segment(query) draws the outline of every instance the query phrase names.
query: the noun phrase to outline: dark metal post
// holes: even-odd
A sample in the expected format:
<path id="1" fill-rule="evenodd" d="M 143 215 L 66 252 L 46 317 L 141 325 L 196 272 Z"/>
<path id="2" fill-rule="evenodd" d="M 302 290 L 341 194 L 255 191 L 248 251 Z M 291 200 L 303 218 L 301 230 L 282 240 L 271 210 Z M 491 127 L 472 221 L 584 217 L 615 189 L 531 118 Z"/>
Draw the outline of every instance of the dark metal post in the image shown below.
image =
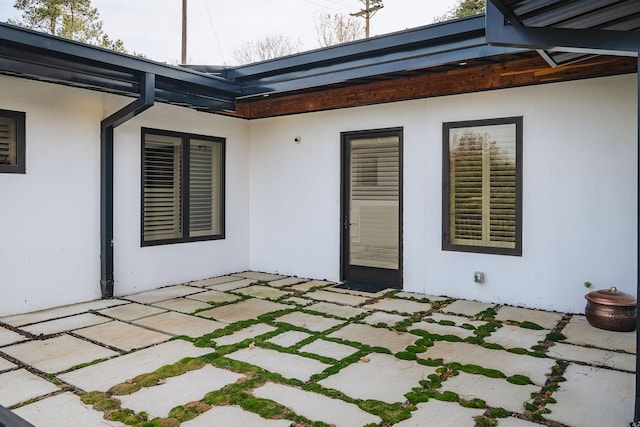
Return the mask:
<path id="1" fill-rule="evenodd" d="M 182 65 L 187 63 L 187 0 L 182 0 L 182 42 L 181 61 Z"/>
<path id="2" fill-rule="evenodd" d="M 636 190 L 637 206 L 637 244 L 636 248 L 637 254 L 637 262 L 636 266 L 637 272 L 637 291 L 636 300 L 640 295 L 640 51 L 638 54 L 637 79 L 638 102 L 637 113 L 637 129 L 638 135 L 636 171 L 637 177 L 637 186 Z M 635 402 L 634 421 L 637 426 L 640 421 L 640 381 L 638 375 L 640 372 L 640 356 L 638 352 L 640 348 L 640 316 L 637 316 L 636 337 L 636 381 Z"/>

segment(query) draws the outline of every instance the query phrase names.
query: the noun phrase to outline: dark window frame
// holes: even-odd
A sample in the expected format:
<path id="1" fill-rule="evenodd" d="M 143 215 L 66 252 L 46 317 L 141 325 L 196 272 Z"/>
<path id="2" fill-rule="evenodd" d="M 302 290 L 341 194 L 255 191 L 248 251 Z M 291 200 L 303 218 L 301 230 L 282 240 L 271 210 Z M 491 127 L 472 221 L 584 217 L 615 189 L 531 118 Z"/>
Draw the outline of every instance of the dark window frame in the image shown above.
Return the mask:
<path id="1" fill-rule="evenodd" d="M 6 165 L 0 164 L 0 173 L 5 173 L 26 174 L 26 163 L 25 159 L 26 147 L 26 134 L 25 129 L 26 117 L 26 113 L 22 112 L 6 110 L 0 110 L 0 117 L 16 120 L 16 165 Z"/>
<path id="2" fill-rule="evenodd" d="M 141 167 L 140 224 L 140 239 L 142 247 L 172 244 L 225 239 L 226 181 L 226 138 L 196 134 L 142 127 L 141 132 Z M 175 238 L 152 240 L 144 240 L 144 228 L 145 164 L 145 135 L 156 135 L 177 138 L 181 140 L 180 147 L 183 165 L 181 172 L 181 204 L 180 208 L 182 213 L 181 237 Z M 190 164 L 190 140 L 208 141 L 220 144 L 220 180 L 219 197 L 220 233 L 211 235 L 189 237 L 189 210 L 190 190 L 189 186 Z"/>
<path id="3" fill-rule="evenodd" d="M 523 117 L 519 116 L 509 117 L 451 122 L 443 122 L 442 177 L 443 187 L 442 206 L 442 250 L 516 256 L 522 256 L 522 230 L 523 170 Z M 450 144 L 449 139 L 450 129 L 498 125 L 513 124 L 517 127 L 515 131 L 516 167 L 516 199 L 515 203 L 516 213 L 516 221 L 515 244 L 513 248 L 476 245 L 468 245 L 450 242 Z"/>

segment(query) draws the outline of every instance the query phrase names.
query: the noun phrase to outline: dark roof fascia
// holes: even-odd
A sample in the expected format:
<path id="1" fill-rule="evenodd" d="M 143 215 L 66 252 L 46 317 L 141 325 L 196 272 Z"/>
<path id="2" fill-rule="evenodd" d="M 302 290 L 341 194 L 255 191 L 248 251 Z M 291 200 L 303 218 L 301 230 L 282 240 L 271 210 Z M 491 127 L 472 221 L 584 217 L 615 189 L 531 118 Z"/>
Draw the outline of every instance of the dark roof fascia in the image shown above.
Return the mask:
<path id="1" fill-rule="evenodd" d="M 242 84 L 244 96 L 255 96 L 284 91 L 299 91 L 377 75 L 427 68 L 453 62 L 520 52 L 527 49 L 488 46 L 485 39 L 485 21 L 484 14 L 426 26 L 359 41 L 329 47 L 276 59 L 228 69 L 225 76 Z"/>
<path id="2" fill-rule="evenodd" d="M 156 75 L 158 101 L 174 103 L 208 111 L 234 109 L 235 97 L 241 93 L 239 84 L 223 78 L 184 68 L 169 65 L 38 32 L 4 23 L 0 23 L 0 68 L 2 72 L 13 75 L 126 95 L 138 95 L 140 75 L 148 73 Z"/>
<path id="3" fill-rule="evenodd" d="M 515 2 L 508 0 L 488 0 L 487 4 L 486 25 L 486 33 L 487 41 L 493 45 L 537 49 L 548 51 L 560 50 L 570 52 L 597 54 L 609 54 L 625 56 L 636 56 L 640 50 L 640 32 L 630 31 L 603 30 L 599 29 L 563 28 L 553 26 L 541 27 L 525 26 L 515 11 Z"/>

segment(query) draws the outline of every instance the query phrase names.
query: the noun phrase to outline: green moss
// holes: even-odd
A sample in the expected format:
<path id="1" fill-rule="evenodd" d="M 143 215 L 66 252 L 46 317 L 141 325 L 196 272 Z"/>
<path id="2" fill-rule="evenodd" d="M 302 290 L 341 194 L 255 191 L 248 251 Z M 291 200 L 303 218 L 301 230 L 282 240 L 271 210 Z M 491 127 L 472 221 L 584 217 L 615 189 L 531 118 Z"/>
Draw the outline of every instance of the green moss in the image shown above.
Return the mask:
<path id="1" fill-rule="evenodd" d="M 474 330 L 477 328 L 471 324 L 465 323 L 460 326 L 460 327 L 464 329 L 470 330 Z"/>
<path id="2" fill-rule="evenodd" d="M 559 341 L 566 340 L 567 338 L 566 336 L 559 332 L 553 331 L 548 334 L 547 333 L 546 339 L 550 341 L 558 342 Z"/>
<path id="3" fill-rule="evenodd" d="M 483 415 L 479 416 L 474 417 L 475 423 L 475 427 L 493 427 L 498 425 L 498 421 L 496 420 Z"/>
<path id="4" fill-rule="evenodd" d="M 481 337 L 475 336 L 469 336 L 464 339 L 465 342 L 473 344 L 481 345 L 483 344 L 483 340 Z"/>
<path id="5" fill-rule="evenodd" d="M 422 346 L 416 345 L 409 345 L 405 350 L 409 352 L 416 353 L 422 353 L 426 352 L 427 348 Z"/>
<path id="6" fill-rule="evenodd" d="M 504 350 L 504 347 L 498 344 L 494 343 L 484 343 L 483 346 L 484 347 L 488 349 L 497 350 Z"/>
<path id="7" fill-rule="evenodd" d="M 523 328 L 535 330 L 542 330 L 545 329 L 541 326 L 533 322 L 528 321 L 524 321 L 519 324 L 520 327 Z"/>
<path id="8" fill-rule="evenodd" d="M 416 353 L 415 353 L 408 351 L 403 351 L 395 354 L 395 357 L 399 359 L 406 360 L 416 360 L 417 358 Z"/>
<path id="9" fill-rule="evenodd" d="M 533 383 L 529 377 L 523 375 L 519 375 L 517 374 L 507 378 L 508 382 L 512 384 L 519 385 L 524 385 L 533 384 Z"/>
<path id="10" fill-rule="evenodd" d="M 193 402 L 183 406 L 179 406 L 172 409 L 169 413 L 169 418 L 174 418 L 181 422 L 181 423 L 187 421 L 196 417 L 202 413 L 210 409 L 210 405 L 202 402 Z"/>
<path id="11" fill-rule="evenodd" d="M 121 409 L 110 412 L 107 416 L 109 420 L 122 422 L 127 425 L 137 425 L 142 422 L 146 422 L 148 417 L 147 413 L 135 414 L 134 410 L 126 409 Z"/>
<path id="12" fill-rule="evenodd" d="M 477 374 L 486 376 L 492 378 L 506 378 L 506 375 L 499 371 L 498 370 L 485 368 L 478 365 L 469 364 L 467 365 L 461 365 L 458 369 L 464 372 L 471 374 Z"/>
<path id="13" fill-rule="evenodd" d="M 437 323 L 444 326 L 455 326 L 456 324 L 456 323 L 450 320 L 443 320 L 445 319 L 438 321 Z"/>
<path id="14" fill-rule="evenodd" d="M 528 354 L 528 352 L 526 349 L 520 348 L 513 348 L 508 350 L 510 353 L 519 354 Z"/>
<path id="15" fill-rule="evenodd" d="M 442 393 L 436 393 L 434 396 L 435 399 L 442 401 L 451 402 L 455 402 L 459 401 L 459 398 L 457 394 L 453 392 L 449 391 L 446 391 Z"/>
<path id="16" fill-rule="evenodd" d="M 458 403 L 462 406 L 467 408 L 482 409 L 486 408 L 486 403 L 483 399 L 475 398 L 471 400 L 462 400 Z"/>
<path id="17" fill-rule="evenodd" d="M 418 363 L 422 365 L 434 367 L 439 366 L 443 364 L 443 360 L 442 358 L 434 359 L 428 358 L 426 359 L 420 359 L 419 358 Z"/>
<path id="18" fill-rule="evenodd" d="M 137 383 L 129 382 L 131 383 L 123 383 L 113 386 L 108 392 L 113 395 L 126 395 L 131 394 L 141 389 L 141 385 Z"/>
<path id="19" fill-rule="evenodd" d="M 491 409 L 488 412 L 488 416 L 492 418 L 506 418 L 512 415 L 511 414 L 511 413 L 503 408 L 499 407 Z"/>
<path id="20" fill-rule="evenodd" d="M 411 410 L 415 410 L 415 407 L 407 407 L 398 402 L 391 404 L 375 400 L 365 400 L 357 405 L 363 410 L 378 416 L 383 420 L 383 423 L 394 424 L 409 418 L 411 417 Z"/>

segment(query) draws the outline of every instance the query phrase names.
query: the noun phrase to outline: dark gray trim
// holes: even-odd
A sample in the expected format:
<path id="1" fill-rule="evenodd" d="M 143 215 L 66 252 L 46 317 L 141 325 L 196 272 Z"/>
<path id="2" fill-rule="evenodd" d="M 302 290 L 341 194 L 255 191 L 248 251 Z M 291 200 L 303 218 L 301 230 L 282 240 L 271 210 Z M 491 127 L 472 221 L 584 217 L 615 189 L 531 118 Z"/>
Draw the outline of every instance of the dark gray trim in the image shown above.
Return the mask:
<path id="1" fill-rule="evenodd" d="M 102 298 L 112 298 L 114 294 L 114 278 L 113 203 L 114 193 L 113 189 L 114 167 L 113 151 L 114 145 L 114 128 L 122 124 L 151 107 L 154 103 L 155 75 L 148 73 L 143 75 L 139 83 L 140 91 L 139 99 L 117 111 L 101 122 L 100 141 L 101 139 L 100 197 L 101 275 L 100 279 Z"/>
<path id="2" fill-rule="evenodd" d="M 442 160 L 442 250 L 450 251 L 482 253 L 490 254 L 520 256 L 522 255 L 522 217 L 523 159 L 522 155 L 523 125 L 523 116 L 453 122 L 444 122 L 442 139 L 443 143 Z M 449 235 L 450 223 L 449 219 L 450 201 L 450 167 L 449 134 L 450 129 L 464 127 L 487 126 L 501 124 L 516 124 L 516 239 L 514 248 L 502 248 L 482 246 L 454 244 L 450 242 Z"/>
<path id="3" fill-rule="evenodd" d="M 26 172 L 26 114 L 23 112 L 4 110 L 0 110 L 0 117 L 12 119 L 16 122 L 16 165 L 4 165 L 0 164 L 0 173 L 8 173 L 25 174 Z"/>
<path id="4" fill-rule="evenodd" d="M 340 207 L 341 211 L 340 230 L 340 280 L 373 285 L 383 285 L 395 288 L 402 289 L 403 285 L 403 166 L 404 159 L 403 152 L 403 127 L 344 132 L 340 133 L 341 155 L 341 188 Z M 349 229 L 350 215 L 349 211 L 350 199 L 349 179 L 350 175 L 350 143 L 352 139 L 363 138 L 380 137 L 397 136 L 399 140 L 399 234 L 398 270 L 355 266 L 349 266 Z"/>
<path id="5" fill-rule="evenodd" d="M 141 247 L 156 246 L 160 245 L 225 239 L 226 183 L 226 138 L 149 128 L 142 127 L 141 132 L 141 169 L 140 180 L 141 184 L 140 215 L 140 237 Z M 144 187 L 145 165 L 144 156 L 145 136 L 149 134 L 175 137 L 181 139 L 181 155 L 183 160 L 181 181 L 182 223 L 181 237 L 176 239 L 169 239 L 145 241 L 144 236 Z M 189 187 L 190 155 L 189 144 L 190 140 L 199 140 L 215 142 L 221 145 L 220 173 L 221 177 L 220 190 L 220 233 L 215 235 L 189 237 Z"/>
<path id="6" fill-rule="evenodd" d="M 28 422 L 9 410 L 4 407 L 0 405 L 0 427 L 35 427 L 34 425 Z"/>

